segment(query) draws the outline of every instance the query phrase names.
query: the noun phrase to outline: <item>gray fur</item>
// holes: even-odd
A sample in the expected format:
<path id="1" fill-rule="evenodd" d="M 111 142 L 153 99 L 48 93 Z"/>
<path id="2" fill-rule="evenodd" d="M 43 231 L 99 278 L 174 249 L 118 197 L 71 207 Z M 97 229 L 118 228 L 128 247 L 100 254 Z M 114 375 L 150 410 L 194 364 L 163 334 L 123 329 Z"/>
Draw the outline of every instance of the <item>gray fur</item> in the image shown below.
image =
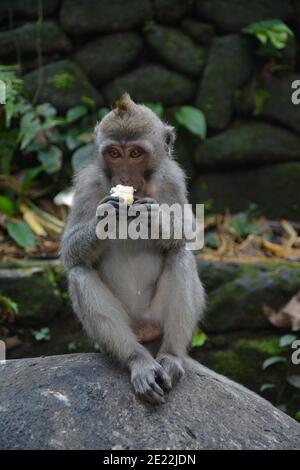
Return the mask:
<path id="1" fill-rule="evenodd" d="M 126 131 L 126 112 L 122 110 L 121 117 L 113 110 L 96 128 L 96 140 L 99 150 L 98 158 L 78 174 L 75 180 L 75 197 L 62 240 L 61 251 L 62 262 L 68 273 L 70 295 L 74 310 L 82 323 L 88 335 L 129 368 L 133 386 L 137 394 L 151 403 L 158 404 L 164 402 L 166 393 L 183 374 L 184 358 L 194 330 L 203 311 L 205 300 L 204 290 L 198 277 L 194 255 L 185 248 L 184 240 L 98 240 L 95 231 L 97 222 L 96 211 L 101 201 L 109 192 L 111 184 L 103 170 L 101 150 L 106 141 L 120 135 L 120 128 L 124 139 Z M 156 201 L 160 204 L 187 203 L 187 195 L 184 172 L 172 158 L 172 149 L 174 138 L 173 130 L 162 122 L 148 109 L 134 103 L 127 97 L 130 102 L 129 122 L 130 133 L 127 140 L 137 127 L 141 136 L 141 129 L 145 131 L 145 137 L 154 148 L 156 167 L 153 179 L 157 189 Z M 134 319 L 151 320 L 159 324 L 163 331 L 163 339 L 157 358 L 153 358 L 149 351 L 138 342 L 131 328 Z M 117 123 L 121 118 L 121 127 Z"/>

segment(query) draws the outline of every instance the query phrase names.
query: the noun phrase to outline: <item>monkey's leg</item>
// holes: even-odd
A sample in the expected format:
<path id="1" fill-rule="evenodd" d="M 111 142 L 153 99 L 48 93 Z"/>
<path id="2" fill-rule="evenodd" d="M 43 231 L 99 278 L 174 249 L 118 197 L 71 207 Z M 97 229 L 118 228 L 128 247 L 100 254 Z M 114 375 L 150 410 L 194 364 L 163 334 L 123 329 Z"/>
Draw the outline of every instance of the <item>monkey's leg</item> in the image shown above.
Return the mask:
<path id="1" fill-rule="evenodd" d="M 163 341 L 158 355 L 157 360 L 164 368 L 171 378 L 173 386 L 184 374 L 183 363 L 183 359 L 190 344 L 193 332 L 196 326 L 204 307 L 205 301 L 204 291 L 201 283 L 199 279 L 194 258 L 191 252 L 183 248 L 177 252 L 168 255 L 164 269 L 162 274 L 160 280 L 151 310 L 161 316 L 160 320 L 163 328 Z"/>
<path id="2" fill-rule="evenodd" d="M 130 328 L 128 316 L 122 305 L 119 301 L 101 280 L 96 271 L 86 267 L 77 266 L 71 269 L 69 273 L 70 294 L 72 299 L 75 312 L 82 322 L 89 336 L 100 343 L 105 349 L 116 357 L 124 364 L 128 366 L 131 372 L 131 380 L 136 394 L 154 404 L 164 403 L 164 390 L 171 389 L 171 380 L 165 370 L 137 340 Z"/>

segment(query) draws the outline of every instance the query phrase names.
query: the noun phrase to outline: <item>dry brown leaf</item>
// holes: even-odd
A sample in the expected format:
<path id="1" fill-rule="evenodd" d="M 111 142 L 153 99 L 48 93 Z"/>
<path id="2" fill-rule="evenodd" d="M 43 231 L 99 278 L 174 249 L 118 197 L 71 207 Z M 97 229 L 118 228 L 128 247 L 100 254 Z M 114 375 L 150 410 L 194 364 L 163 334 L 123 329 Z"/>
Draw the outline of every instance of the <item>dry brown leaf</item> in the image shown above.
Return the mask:
<path id="1" fill-rule="evenodd" d="M 273 309 L 268 306 L 264 305 L 263 308 L 263 312 L 271 324 L 278 327 L 282 328 L 291 329 L 292 331 L 296 331 L 300 330 L 300 292 L 292 297 L 290 301 L 280 310 L 277 312 Z"/>

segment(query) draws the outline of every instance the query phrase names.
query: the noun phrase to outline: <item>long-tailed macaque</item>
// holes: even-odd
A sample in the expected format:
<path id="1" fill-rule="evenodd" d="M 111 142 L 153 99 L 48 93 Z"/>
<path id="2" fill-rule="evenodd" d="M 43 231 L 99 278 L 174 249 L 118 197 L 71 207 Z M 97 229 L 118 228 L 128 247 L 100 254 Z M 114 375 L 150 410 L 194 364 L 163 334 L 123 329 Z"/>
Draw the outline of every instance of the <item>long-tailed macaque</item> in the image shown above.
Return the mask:
<path id="1" fill-rule="evenodd" d="M 165 402 L 165 395 L 184 373 L 184 359 L 193 333 L 204 307 L 204 290 L 198 277 L 194 255 L 186 248 L 184 238 L 138 240 L 100 239 L 95 235 L 98 221 L 97 208 L 116 208 L 110 214 L 116 215 L 123 201 L 109 194 L 111 187 L 119 184 L 131 186 L 135 189 L 134 207 L 150 207 L 154 205 L 178 203 L 182 206 L 188 203 L 184 172 L 173 158 L 174 129 L 163 122 L 148 108 L 134 103 L 126 93 L 117 103 L 117 107 L 107 114 L 95 128 L 95 138 L 97 153 L 95 160 L 79 172 L 75 179 L 75 191 L 74 200 L 62 240 L 61 255 L 62 263 L 68 274 L 70 295 L 74 309 L 88 335 L 129 369 L 134 390 L 138 396 L 154 404 Z M 157 324 L 162 332 L 161 345 L 156 359 L 139 341 L 134 333 L 133 325 L 137 320 Z M 161 228 L 166 222 L 162 213 L 157 220 Z M 177 222 L 175 216 L 171 221 L 174 226 Z"/>

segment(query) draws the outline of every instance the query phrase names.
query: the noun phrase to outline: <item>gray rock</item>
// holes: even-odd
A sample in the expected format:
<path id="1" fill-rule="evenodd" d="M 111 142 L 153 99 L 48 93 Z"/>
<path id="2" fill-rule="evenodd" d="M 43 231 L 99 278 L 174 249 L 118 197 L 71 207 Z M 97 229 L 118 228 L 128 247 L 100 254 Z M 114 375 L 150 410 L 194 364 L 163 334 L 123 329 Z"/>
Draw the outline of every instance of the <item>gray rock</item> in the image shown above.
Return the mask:
<path id="1" fill-rule="evenodd" d="M 108 105 L 112 105 L 119 96 L 126 91 L 129 92 L 133 99 L 139 102 L 160 102 L 165 105 L 169 106 L 183 104 L 191 99 L 195 91 L 195 86 L 193 82 L 187 78 L 177 73 L 158 65 L 147 65 L 139 68 L 129 73 L 117 78 L 103 88 L 103 93 Z"/>
<path id="2" fill-rule="evenodd" d="M 193 0 L 184 0 L 186 1 L 178 0 L 154 0 L 155 15 L 159 22 L 169 24 L 177 23 L 181 19 L 187 15 L 191 8 L 193 4 Z"/>
<path id="3" fill-rule="evenodd" d="M 41 38 L 42 53 L 63 52 L 67 52 L 71 50 L 72 46 L 70 41 L 64 32 L 60 28 L 56 22 L 49 20 L 43 22 L 40 29 L 38 23 L 27 23 L 20 27 L 9 31 L 0 32 L 0 42 L 1 56 L 4 57 L 16 55 L 16 46 L 21 54 L 37 54 L 37 37 Z"/>
<path id="4" fill-rule="evenodd" d="M 24 76 L 26 86 L 31 96 L 35 94 L 38 86 L 39 74 L 42 73 L 42 85 L 39 91 L 38 98 L 38 103 L 48 102 L 55 106 L 59 111 L 63 112 L 67 111 L 70 107 L 80 104 L 82 96 L 87 96 L 95 100 L 97 106 L 101 106 L 103 103 L 102 97 L 90 82 L 79 66 L 72 62 L 67 60 L 63 60 L 57 62 L 51 63 L 29 73 Z"/>
<path id="5" fill-rule="evenodd" d="M 184 378 L 170 394 L 165 405 L 159 408 L 139 402 L 134 396 L 127 373 L 101 354 L 76 354 L 70 355 L 8 361 L 0 366 L 1 373 L 0 394 L 0 409 L 1 421 L 4 431 L 0 436 L 0 449 L 192 449 L 295 449 L 300 447 L 300 425 L 266 401 L 247 389 L 199 365 L 196 372 L 188 372 Z"/>
<path id="6" fill-rule="evenodd" d="M 237 100 L 237 109 L 245 113 L 258 114 L 262 117 L 289 128 L 299 134 L 300 134 L 300 106 L 293 104 L 291 98 L 293 90 L 291 87 L 294 80 L 300 80 L 300 74 L 292 74 L 282 77 L 272 77 L 270 81 L 261 82 L 254 80 L 245 87 L 241 95 Z M 256 108 L 256 96 L 263 93 L 265 97 L 258 111 Z"/>
<path id="7" fill-rule="evenodd" d="M 299 267 L 284 267 L 279 265 L 275 265 L 270 267 L 264 266 L 246 265 L 239 268 L 239 274 L 235 279 L 225 282 L 214 289 L 209 293 L 208 302 L 203 322 L 206 331 L 213 332 L 220 332 L 255 329 L 260 329 L 268 326 L 269 322 L 263 313 L 263 305 L 270 307 L 276 311 L 283 307 L 298 290 L 300 282 L 300 271 Z"/>
<path id="8" fill-rule="evenodd" d="M 239 167 L 243 167 L 251 165 L 260 165 L 279 162 L 296 161 L 300 161 L 300 138 L 286 130 L 270 124 L 259 122 L 250 122 L 231 129 L 212 137 L 199 144 L 196 150 L 195 159 L 200 168 L 211 168 L 215 170 L 220 168 Z"/>
<path id="9" fill-rule="evenodd" d="M 97 86 L 126 70 L 137 58 L 142 49 L 142 41 L 138 35 L 134 33 L 119 33 L 112 35 L 105 36 L 83 46 L 76 54 L 74 58 L 91 80 Z"/>
<path id="10" fill-rule="evenodd" d="M 0 9 L 0 15 L 3 11 L 8 19 L 9 17 L 9 10 L 12 10 L 13 14 L 17 16 L 22 16 L 33 19 L 38 18 L 39 14 L 38 5 L 40 4 L 35 0 L 1 0 Z M 47 17 L 53 14 L 57 9 L 59 4 L 59 0 L 43 0 L 42 4 L 43 12 L 43 18 Z"/>
<path id="11" fill-rule="evenodd" d="M 206 173 L 202 172 L 193 185 L 192 192 L 192 198 L 194 202 L 201 203 L 209 203 L 211 210 L 218 212 L 224 212 L 227 208 L 233 213 L 247 210 L 251 203 L 256 203 L 261 213 L 270 218 L 289 218 L 292 220 L 300 220 L 300 195 L 299 191 L 300 183 L 300 163 L 287 163 L 285 164 L 269 165 L 251 169 L 243 170 L 234 170 L 210 173 Z"/>
<path id="12" fill-rule="evenodd" d="M 251 3 L 247 0 L 196 0 L 196 7 L 200 17 L 212 22 L 222 29 L 229 32 L 238 32 L 244 27 L 254 22 L 276 18 L 285 21 L 293 14 L 292 5 L 290 0 L 251 0 Z"/>
<path id="13" fill-rule="evenodd" d="M 178 71 L 191 76 L 198 76 L 204 67 L 206 54 L 205 49 L 197 45 L 186 35 L 178 29 L 153 25 L 147 29 L 146 36 L 146 41 L 155 54 L 159 57 L 168 65 Z"/>
<path id="14" fill-rule="evenodd" d="M 250 38 L 239 35 L 228 35 L 223 37 L 217 38 L 213 41 L 208 59 L 195 103 L 205 114 L 207 120 L 208 126 L 214 129 L 224 129 L 230 122 L 233 110 L 233 99 L 235 90 L 245 82 L 249 78 L 254 66 L 253 42 Z"/>
<path id="15" fill-rule="evenodd" d="M 210 44 L 215 34 L 215 27 L 210 24 L 201 22 L 196 20 L 186 19 L 181 24 L 182 27 L 187 34 L 191 37 L 198 42 L 202 44 Z"/>
<path id="16" fill-rule="evenodd" d="M 128 0 L 125 2 L 121 0 L 101 0 L 101 3 L 97 0 L 86 0 L 84 3 L 77 0 L 63 0 L 60 15 L 60 21 L 63 28 L 72 35 L 81 35 L 94 32 L 103 33 L 110 33 L 116 31 L 124 31 L 132 29 L 146 21 L 152 19 L 153 14 L 151 2 L 148 0 Z"/>
<path id="17" fill-rule="evenodd" d="M 18 304 L 18 310 L 17 320 L 19 325 L 24 324 L 41 325 L 45 324 L 57 314 L 64 309 L 63 295 L 60 291 L 54 272 L 49 264 L 29 266 L 20 266 L 6 267 L 0 264 L 0 291 L 6 296 L 10 298 Z"/>

